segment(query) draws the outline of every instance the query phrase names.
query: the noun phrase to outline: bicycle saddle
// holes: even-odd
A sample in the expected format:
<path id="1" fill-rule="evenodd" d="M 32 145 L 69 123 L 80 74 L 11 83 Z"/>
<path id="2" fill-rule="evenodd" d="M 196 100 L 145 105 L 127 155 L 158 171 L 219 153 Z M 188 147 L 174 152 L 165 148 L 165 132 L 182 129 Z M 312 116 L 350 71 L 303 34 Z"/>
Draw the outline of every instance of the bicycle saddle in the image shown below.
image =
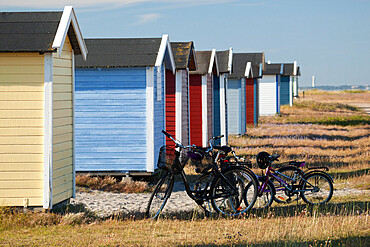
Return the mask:
<path id="1" fill-rule="evenodd" d="M 305 165 L 305 161 L 290 161 L 289 164 L 290 165 L 297 167 L 301 167 Z"/>
<path id="2" fill-rule="evenodd" d="M 215 146 L 212 148 L 223 151 L 226 155 L 227 154 L 232 151 L 231 147 L 227 146 Z"/>
<path id="3" fill-rule="evenodd" d="M 278 154 L 274 154 L 270 156 L 270 161 L 276 161 L 274 160 L 278 161 L 278 158 L 281 156 Z"/>

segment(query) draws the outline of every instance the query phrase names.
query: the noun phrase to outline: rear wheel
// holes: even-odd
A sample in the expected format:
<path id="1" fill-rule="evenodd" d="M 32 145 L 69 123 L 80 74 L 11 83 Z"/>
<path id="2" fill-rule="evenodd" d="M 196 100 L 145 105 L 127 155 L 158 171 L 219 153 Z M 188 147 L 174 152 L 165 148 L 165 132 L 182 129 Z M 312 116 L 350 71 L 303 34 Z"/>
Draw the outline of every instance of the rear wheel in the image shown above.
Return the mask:
<path id="1" fill-rule="evenodd" d="M 302 199 L 307 203 L 315 205 L 319 204 L 323 204 L 329 201 L 331 198 L 333 194 L 333 184 L 329 176 L 325 174 L 319 173 L 312 173 L 310 174 L 309 174 L 302 180 L 301 185 L 301 189 L 304 191 L 301 194 Z"/>
<path id="2" fill-rule="evenodd" d="M 174 175 L 170 173 L 166 173 L 159 181 L 156 186 L 149 200 L 146 211 L 146 216 L 147 218 L 156 219 L 158 218 L 172 192 L 174 183 Z"/>
<path id="3" fill-rule="evenodd" d="M 212 199 L 211 200 L 212 206 L 216 212 L 229 216 L 237 216 L 242 214 L 246 212 L 252 208 L 256 200 L 258 188 L 258 183 L 256 178 L 254 174 L 248 169 L 241 167 L 231 167 L 222 172 L 222 173 L 230 183 L 232 187 L 223 179 L 220 177 L 216 177 L 210 188 L 211 194 Z"/>

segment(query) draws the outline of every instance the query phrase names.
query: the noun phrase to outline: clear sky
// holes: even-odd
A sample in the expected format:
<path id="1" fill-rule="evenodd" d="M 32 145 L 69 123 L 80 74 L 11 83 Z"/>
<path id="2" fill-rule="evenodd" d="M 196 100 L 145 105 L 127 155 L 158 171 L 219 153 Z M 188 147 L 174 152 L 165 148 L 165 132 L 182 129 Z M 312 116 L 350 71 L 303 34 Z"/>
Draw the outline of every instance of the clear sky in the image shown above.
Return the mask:
<path id="1" fill-rule="evenodd" d="M 302 73 L 300 80 L 300 86 L 310 86 L 312 75 L 316 76 L 316 85 L 370 85 L 370 12 L 370 0 L 225 0 L 68 0 L 0 0 L 0 11 L 27 11 L 62 10 L 64 5 L 74 5 L 81 30 L 85 38 L 118 38 L 141 37 L 159 37 L 163 34 L 168 33 L 171 41 L 194 41 L 196 50 L 209 50 L 213 48 L 220 50 L 225 50 L 232 46 L 234 52 L 265 52 L 266 59 L 274 63 L 297 61 Z"/>

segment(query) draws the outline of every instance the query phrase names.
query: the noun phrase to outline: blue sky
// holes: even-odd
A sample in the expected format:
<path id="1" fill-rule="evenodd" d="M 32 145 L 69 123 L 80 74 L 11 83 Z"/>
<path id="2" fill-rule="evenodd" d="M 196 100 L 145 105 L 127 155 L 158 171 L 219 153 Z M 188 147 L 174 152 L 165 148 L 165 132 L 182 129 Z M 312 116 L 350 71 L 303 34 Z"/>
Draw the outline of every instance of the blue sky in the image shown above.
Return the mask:
<path id="1" fill-rule="evenodd" d="M 297 61 L 302 73 L 300 80 L 300 86 L 310 86 L 312 75 L 316 76 L 316 85 L 340 85 L 347 84 L 370 85 L 370 77 L 367 72 L 370 65 L 370 0 L 267 0 L 263 1 L 253 0 L 136 0 L 72 0 L 68 1 L 60 0 L 18 0 L 14 1 L 0 0 L 0 7 L 2 11 L 49 10 L 62 10 L 64 5 L 74 5 L 81 30 L 85 38 L 100 38 L 159 37 L 164 33 L 168 33 L 171 41 L 194 41 L 197 50 L 209 50 L 213 48 L 223 50 L 233 47 L 234 52 L 253 52 L 264 51 L 266 56 L 272 63 Z"/>

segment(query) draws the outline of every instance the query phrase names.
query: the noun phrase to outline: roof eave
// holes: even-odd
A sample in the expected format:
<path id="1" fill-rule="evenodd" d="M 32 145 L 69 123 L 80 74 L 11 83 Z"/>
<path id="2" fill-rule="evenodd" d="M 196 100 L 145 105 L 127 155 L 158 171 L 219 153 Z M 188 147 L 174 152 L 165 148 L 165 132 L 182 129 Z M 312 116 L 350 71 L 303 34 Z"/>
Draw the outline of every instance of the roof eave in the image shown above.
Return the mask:
<path id="1" fill-rule="evenodd" d="M 72 24 L 81 52 L 82 55 L 84 60 L 86 60 L 88 51 L 87 52 L 87 47 L 83 38 L 82 33 L 79 27 L 76 16 L 74 11 L 73 6 L 65 6 L 54 40 L 52 46 L 52 48 L 57 49 L 58 55 L 60 57 L 70 24 Z"/>

